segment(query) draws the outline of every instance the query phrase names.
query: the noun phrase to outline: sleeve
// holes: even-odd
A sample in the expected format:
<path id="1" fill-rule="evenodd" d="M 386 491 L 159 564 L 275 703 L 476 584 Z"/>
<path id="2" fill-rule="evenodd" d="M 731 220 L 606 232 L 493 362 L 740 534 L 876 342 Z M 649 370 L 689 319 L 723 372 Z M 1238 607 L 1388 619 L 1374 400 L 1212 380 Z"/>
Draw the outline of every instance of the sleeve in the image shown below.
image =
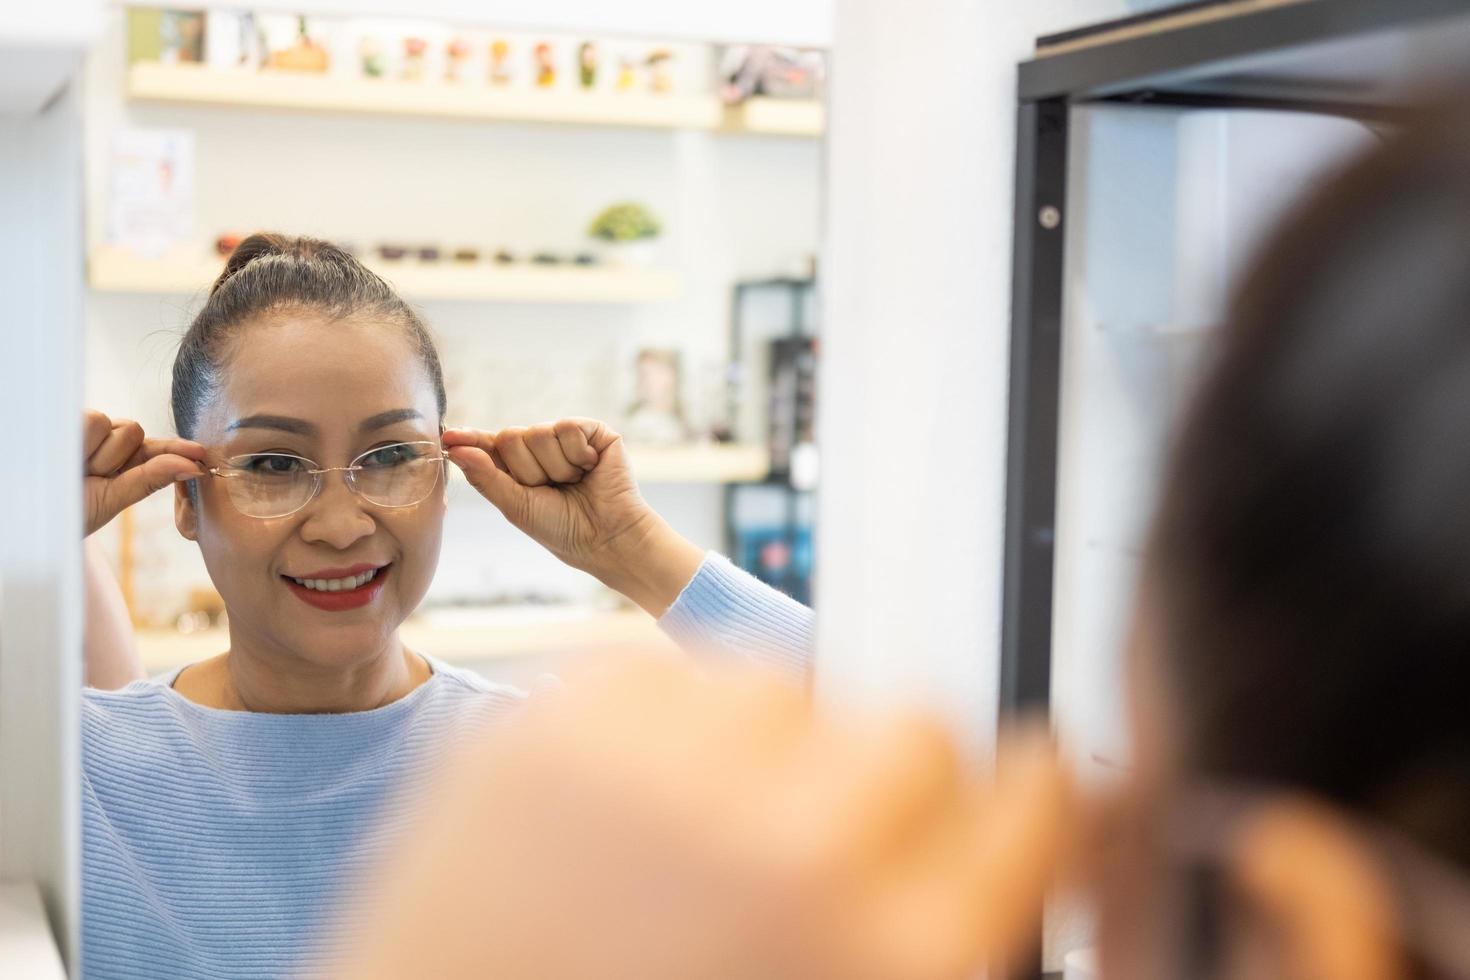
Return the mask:
<path id="1" fill-rule="evenodd" d="M 814 640 L 814 611 L 735 567 L 724 557 L 710 551 L 690 582 L 659 621 L 661 629 L 683 648 L 747 657 L 792 675 L 804 677 L 810 671 Z"/>

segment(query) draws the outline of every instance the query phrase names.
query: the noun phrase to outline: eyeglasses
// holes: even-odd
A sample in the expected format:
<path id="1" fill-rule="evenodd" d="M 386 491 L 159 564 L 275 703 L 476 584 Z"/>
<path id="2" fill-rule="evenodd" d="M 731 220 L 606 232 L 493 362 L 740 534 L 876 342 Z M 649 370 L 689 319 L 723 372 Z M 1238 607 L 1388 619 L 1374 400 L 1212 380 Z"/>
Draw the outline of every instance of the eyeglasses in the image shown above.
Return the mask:
<path id="1" fill-rule="evenodd" d="M 437 485 L 444 459 L 438 442 L 420 441 L 385 445 L 365 452 L 343 467 L 322 467 L 310 459 L 286 453 L 258 453 L 231 457 L 221 466 L 208 469 L 209 474 L 224 480 L 232 504 L 242 515 L 263 519 L 286 517 L 307 506 L 321 491 L 325 474 L 341 470 L 347 488 L 375 506 L 390 508 L 408 507 L 426 500 Z"/>
<path id="2" fill-rule="evenodd" d="M 1463 927 L 1470 918 L 1470 880 L 1446 859 L 1433 854 L 1398 831 L 1365 817 L 1345 817 L 1368 845 L 1375 864 L 1388 883 L 1400 906 L 1399 939 L 1405 952 L 1425 962 L 1434 976 L 1470 980 L 1470 936 Z M 1165 850 L 1184 874 L 1190 907 L 1182 913 L 1188 925 L 1177 955 L 1188 965 L 1167 972 L 1172 976 L 1213 976 L 1219 938 L 1208 923 L 1219 918 L 1230 849 L 1244 823 L 1274 796 L 1268 789 L 1243 785 L 1199 785 L 1184 794 L 1164 834 Z"/>

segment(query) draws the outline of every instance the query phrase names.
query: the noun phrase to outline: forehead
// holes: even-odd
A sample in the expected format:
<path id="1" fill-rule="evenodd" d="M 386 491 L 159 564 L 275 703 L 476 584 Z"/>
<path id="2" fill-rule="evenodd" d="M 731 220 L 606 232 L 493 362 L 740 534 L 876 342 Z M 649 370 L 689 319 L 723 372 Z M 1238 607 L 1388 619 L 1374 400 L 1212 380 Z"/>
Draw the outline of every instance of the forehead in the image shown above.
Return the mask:
<path id="1" fill-rule="evenodd" d="M 430 427 L 438 423 L 438 410 L 433 386 L 422 359 L 401 325 L 368 319 L 332 319 L 308 313 L 282 313 L 250 324 L 240 331 L 221 368 L 219 396 L 203 413 L 203 426 L 220 433 L 231 419 L 253 414 L 274 414 L 304 419 L 327 431 L 357 424 L 363 417 L 400 408 L 416 408 Z"/>

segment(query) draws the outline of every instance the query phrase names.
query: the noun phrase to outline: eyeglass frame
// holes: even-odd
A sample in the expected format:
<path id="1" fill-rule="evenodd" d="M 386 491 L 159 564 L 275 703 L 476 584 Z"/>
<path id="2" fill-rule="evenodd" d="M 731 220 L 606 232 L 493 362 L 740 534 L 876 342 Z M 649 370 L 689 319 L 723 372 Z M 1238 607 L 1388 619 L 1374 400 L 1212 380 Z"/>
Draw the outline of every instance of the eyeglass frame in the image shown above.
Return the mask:
<path id="1" fill-rule="evenodd" d="M 1470 916 L 1470 877 L 1447 859 L 1431 852 L 1399 830 L 1362 815 L 1345 813 L 1340 815 L 1367 845 L 1375 867 L 1391 890 L 1400 912 L 1396 937 L 1405 953 L 1422 959 L 1439 976 L 1470 979 L 1470 937 L 1461 926 Z M 1232 843 L 1243 823 L 1281 792 L 1268 787 L 1222 781 L 1196 784 L 1188 788 L 1166 822 L 1163 845 L 1177 872 L 1185 874 L 1186 901 L 1194 906 L 1184 917 L 1193 927 L 1218 914 L 1220 904 L 1226 900 L 1223 886 Z M 1219 953 L 1211 936 L 1201 936 L 1196 928 L 1187 929 L 1176 952 L 1186 962 L 1178 976 L 1208 975 L 1207 965 Z"/>
<path id="2" fill-rule="evenodd" d="M 312 467 L 303 472 L 313 478 L 312 491 L 300 505 L 285 513 L 263 516 L 248 514 L 241 510 L 230 495 L 231 506 L 243 516 L 260 520 L 276 520 L 292 516 L 308 506 L 320 495 L 325 484 L 324 475 L 341 470 L 344 474 L 344 483 L 349 492 L 375 507 L 394 509 L 415 506 L 428 499 L 439 482 L 438 475 L 421 498 L 402 504 L 384 504 L 367 497 L 358 486 L 354 474 L 366 468 L 357 462 L 365 456 L 398 446 L 433 446 L 437 451 L 437 457 L 421 457 L 437 461 L 442 469 L 447 458 L 444 454 L 442 443 L 429 440 L 411 440 L 381 445 L 364 451 L 352 459 L 347 466 L 322 467 L 314 460 L 297 454 L 285 452 L 263 452 L 238 454 L 225 460 L 225 465 L 207 468 L 206 474 L 222 479 L 233 479 L 245 474 L 240 469 L 229 465 L 234 460 L 263 456 L 279 456 L 298 460 Z M 221 471 L 233 469 L 234 473 Z"/>

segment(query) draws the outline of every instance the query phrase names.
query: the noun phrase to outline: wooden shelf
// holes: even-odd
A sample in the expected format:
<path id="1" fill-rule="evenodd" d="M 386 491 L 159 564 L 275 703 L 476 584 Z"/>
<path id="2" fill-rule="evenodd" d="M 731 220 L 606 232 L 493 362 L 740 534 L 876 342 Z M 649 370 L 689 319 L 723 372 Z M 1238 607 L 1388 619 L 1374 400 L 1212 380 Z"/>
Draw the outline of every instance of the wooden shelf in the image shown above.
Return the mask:
<path id="1" fill-rule="evenodd" d="M 516 264 L 503 267 L 483 261 L 471 264 L 448 261 L 425 263 L 405 260 L 400 262 L 372 261 L 365 263 L 407 297 L 422 300 L 460 300 L 553 303 L 636 303 L 669 300 L 678 294 L 678 279 L 671 271 L 633 267 Z M 216 256 L 193 254 L 172 255 L 157 259 L 143 258 L 121 248 L 104 247 L 92 253 L 89 263 L 89 283 L 95 291 L 203 295 L 222 269 L 223 260 Z"/>
<path id="2" fill-rule="evenodd" d="M 127 96 L 135 101 L 345 114 L 397 115 L 429 118 L 665 129 L 705 129 L 737 134 L 750 133 L 799 136 L 820 136 L 822 129 L 822 105 L 814 101 L 755 99 L 729 111 L 712 95 L 519 90 L 428 80 L 413 82 L 385 79 L 346 78 L 325 74 L 211 69 L 204 65 L 137 62 L 127 69 Z"/>
<path id="3" fill-rule="evenodd" d="M 825 107 L 819 100 L 793 100 L 755 97 L 739 105 L 727 108 L 722 130 L 729 133 L 819 137 L 825 130 Z"/>
<path id="4" fill-rule="evenodd" d="M 709 444 L 690 446 L 628 446 L 628 452 L 635 476 L 640 483 L 745 483 L 762 481 L 769 475 L 769 450 L 763 445 Z"/>
<path id="5" fill-rule="evenodd" d="M 459 666 L 498 659 L 563 656 L 614 648 L 653 651 L 674 649 L 673 643 L 659 628 L 655 619 L 640 610 L 594 611 L 548 607 L 432 610 L 415 614 L 403 625 L 401 635 L 406 646 Z M 229 647 L 228 632 L 220 628 L 185 634 L 171 629 L 141 629 L 135 633 L 144 669 L 150 676 L 219 654 Z"/>

